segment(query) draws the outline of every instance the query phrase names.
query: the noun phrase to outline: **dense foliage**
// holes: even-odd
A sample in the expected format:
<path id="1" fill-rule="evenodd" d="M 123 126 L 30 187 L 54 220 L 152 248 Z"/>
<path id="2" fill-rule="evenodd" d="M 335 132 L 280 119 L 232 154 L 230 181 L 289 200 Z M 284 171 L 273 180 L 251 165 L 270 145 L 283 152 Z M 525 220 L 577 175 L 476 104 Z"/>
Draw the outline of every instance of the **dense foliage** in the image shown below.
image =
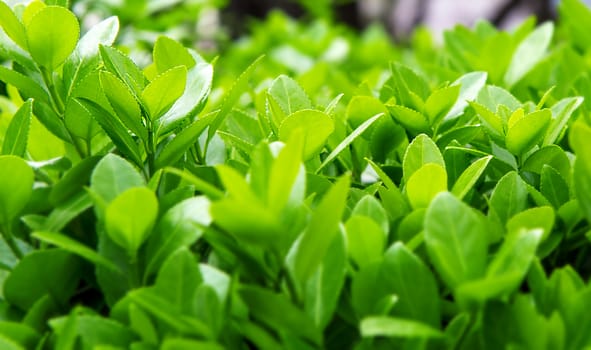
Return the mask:
<path id="1" fill-rule="evenodd" d="M 321 21 L 299 24 L 278 13 L 253 26 L 251 34 L 221 50 L 211 61 L 167 36 L 159 36 L 152 45 L 150 63 L 141 67 L 130 58 L 146 48 L 116 46 L 120 23 L 117 17 L 107 18 L 80 36 L 79 19 L 67 7 L 67 1 L 34 2 L 12 8 L 0 1 L 0 58 L 0 80 L 6 84 L 6 94 L 0 97 L 0 349 L 345 349 L 581 349 L 591 346 L 590 226 L 591 218 L 591 11 L 578 0 L 562 0 L 558 24 L 527 21 L 511 32 L 499 31 L 486 22 L 446 31 L 442 45 L 435 45 L 427 30 L 417 30 L 408 48 L 393 46 L 384 31 L 373 27 L 360 34 Z"/>

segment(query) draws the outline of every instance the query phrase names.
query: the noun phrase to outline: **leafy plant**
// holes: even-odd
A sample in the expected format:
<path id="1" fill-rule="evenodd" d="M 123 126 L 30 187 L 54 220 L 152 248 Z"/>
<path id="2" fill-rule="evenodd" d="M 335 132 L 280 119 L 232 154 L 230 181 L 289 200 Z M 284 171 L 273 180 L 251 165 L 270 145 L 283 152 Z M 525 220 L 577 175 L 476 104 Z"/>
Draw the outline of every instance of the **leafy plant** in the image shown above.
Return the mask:
<path id="1" fill-rule="evenodd" d="M 433 46 L 427 31 L 418 30 L 409 47 L 394 47 L 375 27 L 360 35 L 316 21 L 306 26 L 277 13 L 254 26 L 251 36 L 221 52 L 218 61 L 208 62 L 195 51 L 164 35 L 154 41 L 150 64 L 138 65 L 118 42 L 119 20 L 110 16 L 80 36 L 78 18 L 61 1 L 33 2 L 12 7 L 0 2 L 0 51 L 8 62 L 0 68 L 0 80 L 6 84 L 6 94 L 0 97 L 0 270 L 0 345 L 8 349 L 149 349 L 240 348 L 473 349 L 478 348 L 579 349 L 591 346 L 589 268 L 588 263 L 591 215 L 591 155 L 587 144 L 591 136 L 589 64 L 584 20 L 591 12 L 577 0 L 561 3 L 561 22 L 537 25 L 530 19 L 512 32 L 499 31 L 486 22 L 447 31 L 442 47 Z"/>

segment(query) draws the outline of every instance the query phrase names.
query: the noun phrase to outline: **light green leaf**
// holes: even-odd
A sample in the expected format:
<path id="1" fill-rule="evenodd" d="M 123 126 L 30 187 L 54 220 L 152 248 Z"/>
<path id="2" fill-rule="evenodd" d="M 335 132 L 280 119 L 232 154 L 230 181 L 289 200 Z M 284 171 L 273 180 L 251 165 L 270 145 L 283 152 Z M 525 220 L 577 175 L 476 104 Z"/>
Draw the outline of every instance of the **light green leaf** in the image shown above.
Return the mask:
<path id="1" fill-rule="evenodd" d="M 204 131 L 213 121 L 216 117 L 218 113 L 214 112 L 201 117 L 196 120 L 176 134 L 172 140 L 164 146 L 157 156 L 155 164 L 156 168 L 162 168 L 173 164 L 183 158 L 187 150 L 197 142 L 199 137 Z"/>
<path id="2" fill-rule="evenodd" d="M 552 120 L 548 128 L 548 130 L 544 138 L 542 145 L 546 146 L 555 143 L 561 135 L 565 127 L 571 118 L 576 109 L 582 104 L 584 99 L 581 97 L 572 97 L 570 98 L 565 98 L 553 105 L 551 109 L 552 113 Z"/>
<path id="3" fill-rule="evenodd" d="M 47 6 L 37 12 L 26 26 L 27 39 L 29 51 L 33 59 L 40 65 L 51 71 L 62 64 L 72 52 L 75 48 L 79 38 L 80 32 L 80 28 L 76 16 L 71 12 L 65 8 L 57 6 Z"/>
<path id="4" fill-rule="evenodd" d="M 406 185 L 406 193 L 410 203 L 414 209 L 422 208 L 426 208 L 434 197 L 439 193 L 447 190 L 447 174 L 445 169 L 438 164 L 433 163 L 429 163 L 424 165 L 411 175 Z"/>
<path id="5" fill-rule="evenodd" d="M 196 61 L 186 48 L 180 43 L 172 39 L 165 36 L 159 36 L 155 43 L 153 52 L 154 62 L 157 68 L 159 74 L 163 73 L 168 70 L 178 66 L 184 65 L 189 70 L 196 65 Z"/>
<path id="6" fill-rule="evenodd" d="M 184 66 L 179 66 L 170 69 L 159 75 L 146 86 L 142 93 L 141 97 L 147 108 L 149 115 L 152 120 L 156 120 L 173 105 L 176 100 L 181 97 L 185 89 L 187 77 L 187 68 Z"/>
<path id="7" fill-rule="evenodd" d="M 349 218 L 345 225 L 347 236 L 348 247 L 349 253 L 358 266 L 362 267 L 381 259 L 385 244 L 386 234 L 375 221 L 365 216 L 355 215 Z"/>
<path id="8" fill-rule="evenodd" d="M 148 133 L 141 120 L 141 111 L 139 106 L 131 91 L 129 89 L 122 81 L 113 74 L 103 70 L 100 74 L 100 83 L 103 91 L 115 113 L 124 125 L 136 135 L 140 137 L 147 144 Z"/>
<path id="9" fill-rule="evenodd" d="M 470 72 L 457 79 L 452 85 L 460 85 L 460 91 L 456 102 L 447 114 L 444 119 L 454 118 L 460 115 L 468 105 L 468 101 L 475 100 L 482 88 L 485 86 L 488 76 L 487 72 Z"/>
<path id="10" fill-rule="evenodd" d="M 309 159 L 319 153 L 324 146 L 328 138 L 332 133 L 334 129 L 334 122 L 328 115 L 323 112 L 312 110 L 300 110 L 288 116 L 281 122 L 279 129 L 279 139 L 285 142 L 291 138 L 295 132 L 302 132 L 304 140 L 304 148 L 303 155 L 304 159 Z"/>
<path id="11" fill-rule="evenodd" d="M 32 114 L 32 105 L 33 101 L 29 98 L 18 110 L 13 117 L 7 129 L 2 147 L 2 155 L 14 155 L 20 157 L 24 157 L 26 153 Z"/>
<path id="12" fill-rule="evenodd" d="M 108 71 L 116 75 L 120 79 L 125 82 L 127 86 L 131 89 L 136 97 L 140 96 L 146 84 L 146 79 L 142 72 L 130 58 L 118 50 L 112 47 L 101 44 L 100 43 L 99 48 L 100 55 L 103 62 Z"/>
<path id="13" fill-rule="evenodd" d="M 273 81 L 269 89 L 269 95 L 280 108 L 284 115 L 288 116 L 298 111 L 306 109 L 311 109 L 312 105 L 309 98 L 299 84 L 292 79 L 284 75 L 281 75 Z M 280 119 L 276 119 L 276 115 L 273 115 L 273 121 L 276 127 L 278 127 L 284 122 Z"/>
<path id="14" fill-rule="evenodd" d="M 545 54 L 547 49 L 551 42 L 554 30 L 554 24 L 548 21 L 540 26 L 526 37 L 518 46 L 514 53 L 504 78 L 505 84 L 511 87 L 521 80 L 525 75 L 535 67 L 537 63 L 541 61 Z"/>
<path id="15" fill-rule="evenodd" d="M 473 162 L 470 166 L 465 169 L 455 183 L 451 191 L 452 193 L 460 199 L 464 198 L 469 192 L 480 178 L 486 169 L 489 163 L 493 156 L 487 156 L 479 159 Z"/>
<path id="16" fill-rule="evenodd" d="M 32 194 L 34 178 L 34 173 L 30 166 L 22 159 L 12 155 L 2 155 L 0 159 L 0 225 L 4 226 L 2 229 L 5 229 L 5 225 L 10 225 L 13 219 L 17 217 L 25 207 Z"/>
<path id="17" fill-rule="evenodd" d="M 330 244 L 338 232 L 338 227 L 346 205 L 346 200 L 349 190 L 350 179 L 346 174 L 336 182 L 324 196 L 318 205 L 307 227 L 298 242 L 297 250 L 295 254 L 294 271 L 297 280 L 304 283 L 321 262 Z"/>
<path id="18" fill-rule="evenodd" d="M 105 223 L 107 232 L 112 240 L 127 251 L 132 261 L 135 260 L 138 249 L 150 234 L 157 217 L 158 211 L 158 202 L 153 192 L 144 187 L 137 187 L 126 190 L 118 196 L 107 206 L 105 214 Z"/>
<path id="19" fill-rule="evenodd" d="M 91 177 L 91 189 L 102 198 L 103 201 L 107 204 L 129 188 L 145 186 L 145 181 L 137 170 L 126 160 L 112 153 L 105 156 L 95 167 Z"/>
<path id="20" fill-rule="evenodd" d="M 425 134 L 421 134 L 416 137 L 409 145 L 406 150 L 403 159 L 403 172 L 404 180 L 407 182 L 414 173 L 423 166 L 430 163 L 438 164 L 445 169 L 445 163 L 442 155 L 436 144 Z"/>
<path id="21" fill-rule="evenodd" d="M 430 125 L 437 125 L 448 113 L 457 102 L 460 92 L 461 85 L 452 85 L 447 87 L 438 89 L 433 91 L 425 103 L 425 112 L 429 120 Z"/>
<path id="22" fill-rule="evenodd" d="M 2 1 L 0 4 L 0 26 L 9 37 L 18 45 L 25 50 L 27 47 L 27 39 L 24 26 L 22 24 L 15 14 L 6 2 Z"/>
<path id="23" fill-rule="evenodd" d="M 32 79 L 16 71 L 7 68 L 3 66 L 0 66 L 0 80 L 17 88 L 25 97 L 34 99 L 38 102 L 42 102 L 49 103 L 49 96 L 45 89 Z"/>
<path id="24" fill-rule="evenodd" d="M 504 224 L 514 215 L 524 210 L 527 205 L 527 201 L 528 191 L 525 183 L 517 173 L 513 171 L 511 171 L 501 178 L 494 189 L 489 201 L 489 216 L 494 216 L 499 219 L 502 224 Z"/>
<path id="25" fill-rule="evenodd" d="M 415 134 L 424 133 L 430 131 L 430 126 L 429 121 L 426 116 L 419 112 L 413 109 L 404 106 L 398 105 L 386 105 L 386 106 L 394 120 L 398 123 L 405 127 L 406 129 Z"/>
<path id="26" fill-rule="evenodd" d="M 528 209 L 513 216 L 507 223 L 507 231 L 510 235 L 513 232 L 517 232 L 522 229 L 534 230 L 535 229 L 541 229 L 542 233 L 540 239 L 543 242 L 550 234 L 554 225 L 555 219 L 555 214 L 553 208 L 548 206 L 544 206 L 542 207 L 537 207 Z"/>
<path id="27" fill-rule="evenodd" d="M 327 165 L 331 162 L 358 137 L 364 133 L 369 127 L 381 117 L 384 115 L 378 114 L 369 119 L 364 122 L 335 147 L 333 151 L 329 154 L 319 167 L 317 168 L 316 173 L 318 173 Z"/>
<path id="28" fill-rule="evenodd" d="M 424 238 L 429 256 L 435 268 L 447 286 L 453 289 L 462 283 L 482 277 L 485 271 L 487 254 L 487 231 L 482 219 L 471 208 L 449 193 L 444 192 L 436 196 L 427 210 L 425 219 Z"/>
<path id="29" fill-rule="evenodd" d="M 550 123 L 551 117 L 551 112 L 547 108 L 527 115 L 515 122 L 513 126 L 509 128 L 506 137 L 506 144 L 509 151 L 516 155 L 520 155 L 529 150 L 539 142 L 543 138 Z"/>

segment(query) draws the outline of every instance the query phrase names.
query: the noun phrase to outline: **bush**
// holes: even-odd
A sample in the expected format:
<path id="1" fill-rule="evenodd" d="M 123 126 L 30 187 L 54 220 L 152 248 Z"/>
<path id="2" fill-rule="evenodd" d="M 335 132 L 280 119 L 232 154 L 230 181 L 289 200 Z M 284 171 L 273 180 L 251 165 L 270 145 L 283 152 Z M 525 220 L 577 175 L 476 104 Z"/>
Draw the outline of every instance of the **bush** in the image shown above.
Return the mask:
<path id="1" fill-rule="evenodd" d="M 0 68 L 0 80 L 6 84 L 6 95 L 0 98 L 0 238 L 1 297 L 0 346 L 4 349 L 197 349 L 241 348 L 472 349 L 482 348 L 581 349 L 591 345 L 589 238 L 591 215 L 591 118 L 589 65 L 591 13 L 579 0 L 563 0 L 559 25 L 528 20 L 511 32 L 499 31 L 485 22 L 448 31 L 439 47 L 424 28 L 416 32 L 409 47 L 393 46 L 384 32 L 374 26 L 360 35 L 320 20 L 303 25 L 277 13 L 254 25 L 250 35 L 222 50 L 218 59 L 209 60 L 165 35 L 155 40 L 149 65 L 139 67 L 130 57 L 134 49 L 113 46 L 120 30 L 117 17 L 107 18 L 80 36 L 79 19 L 58 1 L 15 6 L 0 3 L 0 53 L 8 62 Z"/>

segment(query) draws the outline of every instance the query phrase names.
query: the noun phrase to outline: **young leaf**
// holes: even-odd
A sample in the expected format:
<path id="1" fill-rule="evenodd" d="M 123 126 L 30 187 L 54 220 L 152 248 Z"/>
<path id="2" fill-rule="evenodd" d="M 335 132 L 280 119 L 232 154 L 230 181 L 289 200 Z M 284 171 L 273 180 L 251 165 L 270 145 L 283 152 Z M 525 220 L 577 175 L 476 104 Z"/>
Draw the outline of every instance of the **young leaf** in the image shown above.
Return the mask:
<path id="1" fill-rule="evenodd" d="M 436 144 L 425 134 L 421 134 L 416 137 L 409 145 L 406 150 L 403 159 L 403 170 L 404 180 L 407 182 L 416 171 L 426 164 L 432 163 L 440 165 L 441 167 L 445 168 L 445 163 L 440 151 Z"/>
<path id="2" fill-rule="evenodd" d="M 318 205 L 306 229 L 299 240 L 295 257 L 294 268 L 294 272 L 298 281 L 304 283 L 317 267 L 320 263 L 333 239 L 338 232 L 338 227 L 345 208 L 347 195 L 349 191 L 349 177 L 345 175 L 338 180 L 324 196 Z"/>
<path id="3" fill-rule="evenodd" d="M 321 151 L 325 144 L 328 138 L 332 133 L 334 129 L 334 122 L 328 115 L 322 112 L 313 110 L 300 110 L 284 118 L 279 128 L 279 139 L 285 142 L 291 138 L 295 132 L 301 132 L 304 137 L 304 148 L 303 155 L 304 159 L 309 159 Z"/>
<path id="4" fill-rule="evenodd" d="M 53 6 L 47 6 L 37 12 L 26 26 L 27 39 L 29 51 L 34 60 L 40 65 L 51 71 L 62 64 L 72 52 L 76 46 L 79 38 L 80 30 L 77 18 L 73 13 L 63 7 Z"/>
<path id="5" fill-rule="evenodd" d="M 77 100 L 95 119 L 100 125 L 119 150 L 133 161 L 137 166 L 143 166 L 143 163 L 138 145 L 131 135 L 128 133 L 127 129 L 122 122 L 115 118 L 107 111 L 102 107 L 93 101 L 83 98 Z"/>
<path id="6" fill-rule="evenodd" d="M 457 180 L 452 188 L 451 192 L 460 199 L 464 198 L 469 192 L 473 187 L 482 175 L 486 169 L 489 163 L 493 156 L 486 156 L 475 161 L 468 167 L 464 171 Z"/>
<path id="7" fill-rule="evenodd" d="M 155 164 L 156 168 L 162 168 L 173 164 L 183 157 L 186 151 L 196 143 L 199 137 L 217 116 L 216 112 L 204 116 L 196 120 L 177 134 L 170 142 L 166 144 L 157 156 Z"/>
<path id="8" fill-rule="evenodd" d="M 494 215 L 504 224 L 514 215 L 524 210 L 527 204 L 527 196 L 528 194 L 526 184 L 516 172 L 509 172 L 499 180 L 489 200 L 489 215 Z"/>
<path id="9" fill-rule="evenodd" d="M 346 148 L 358 137 L 364 133 L 368 128 L 382 116 L 382 114 L 378 114 L 369 119 L 364 122 L 358 127 L 342 141 L 335 148 L 327 157 L 317 169 L 315 173 L 319 173 L 323 168 L 331 162 Z"/>
<path id="10" fill-rule="evenodd" d="M 506 137 L 506 141 L 507 149 L 512 153 L 516 155 L 520 155 L 529 150 L 542 139 L 550 123 L 551 117 L 551 113 L 549 110 L 545 109 L 527 115 L 515 122 L 513 126 L 509 128 Z"/>
<path id="11" fill-rule="evenodd" d="M 185 88 L 187 77 L 187 68 L 184 66 L 176 66 L 157 76 L 154 80 L 147 85 L 143 91 L 141 97 L 147 108 L 151 119 L 153 120 L 157 119 L 172 106 L 177 99 L 183 94 Z"/>
<path id="12" fill-rule="evenodd" d="M 390 114 L 395 121 L 403 126 L 408 130 L 414 134 L 430 132 L 430 126 L 429 121 L 426 116 L 419 112 L 413 109 L 404 106 L 398 105 L 391 105 L 386 105 L 386 106 L 390 113 Z"/>
<path id="13" fill-rule="evenodd" d="M 159 74 L 163 73 L 168 70 L 181 65 L 185 66 L 189 70 L 196 65 L 196 61 L 185 47 L 180 43 L 165 36 L 159 36 L 154 45 L 153 55 L 157 70 Z"/>
<path id="14" fill-rule="evenodd" d="M 138 249 L 150 234 L 158 213 L 158 202 L 153 192 L 144 187 L 130 188 L 118 196 L 107 206 L 105 216 L 105 223 L 107 232 L 112 240 L 127 251 L 132 261 L 135 260 Z"/>
<path id="15" fill-rule="evenodd" d="M 482 277 L 486 266 L 487 248 L 487 232 L 482 220 L 473 212 L 471 208 L 449 193 L 444 192 L 436 196 L 427 210 L 425 221 L 424 238 L 429 256 L 434 266 L 448 287 L 455 288 L 465 282 Z"/>
<path id="16" fill-rule="evenodd" d="M 349 253 L 358 266 L 363 267 L 377 260 L 381 259 L 385 244 L 386 234 L 373 220 L 365 216 L 354 215 L 346 222 L 345 226 L 347 234 L 347 240 L 349 249 Z"/>
<path id="17" fill-rule="evenodd" d="M 9 37 L 18 45 L 25 50 L 27 47 L 27 40 L 26 36 L 25 29 L 20 21 L 12 10 L 6 2 L 0 2 L 0 26 Z"/>
<path id="18" fill-rule="evenodd" d="M 424 165 L 411 175 L 405 187 L 407 196 L 411 205 L 415 209 L 422 208 L 426 208 L 434 197 L 439 193 L 447 190 L 447 174 L 444 168 L 438 164 L 430 163 Z"/>
<path id="19" fill-rule="evenodd" d="M 460 92 L 460 85 L 452 85 L 447 87 L 435 90 L 425 102 L 425 111 L 431 126 L 436 125 L 447 115 L 450 110 L 457 102 Z"/>
<path id="20" fill-rule="evenodd" d="M 551 22 L 547 22 L 539 27 L 525 38 L 516 49 L 506 73 L 504 79 L 505 84 L 511 87 L 521 80 L 544 56 L 553 36 L 554 26 Z"/>
<path id="21" fill-rule="evenodd" d="M 548 130 L 544 138 L 542 145 L 546 146 L 555 143 L 559 138 L 574 112 L 583 102 L 583 98 L 581 97 L 564 98 L 551 107 L 552 115 L 552 120 L 548 128 Z"/>
<path id="22" fill-rule="evenodd" d="M 13 70 L 11 70 L 3 66 L 0 66 L 0 80 L 15 87 L 27 98 L 33 98 L 37 102 L 42 102 L 49 103 L 49 96 L 46 90 L 34 80 L 24 75 Z M 39 103 L 35 103 L 36 106 Z"/>
<path id="23" fill-rule="evenodd" d="M 27 146 L 32 115 L 32 105 L 33 101 L 29 98 L 19 109 L 12 119 L 6 131 L 6 133 L 2 148 L 2 154 L 7 155 L 13 155 L 21 157 L 24 157 L 27 150 Z"/>
<path id="24" fill-rule="evenodd" d="M 34 174 L 32 169 L 23 159 L 10 155 L 0 156 L 0 192 L 0 225 L 9 225 L 20 213 L 24 209 L 32 194 L 34 178 Z M 8 234 L 6 231 L 2 233 Z"/>
<path id="25" fill-rule="evenodd" d="M 126 190 L 135 187 L 140 187 L 145 185 L 145 181 L 136 169 L 126 160 L 114 154 L 108 154 L 96 165 L 91 177 L 91 189 L 100 196 L 103 201 L 108 204 L 114 199 Z"/>
<path id="26" fill-rule="evenodd" d="M 104 70 L 103 72 L 100 72 L 100 84 L 103 91 L 115 113 L 124 125 L 136 135 L 140 137 L 147 144 L 148 133 L 141 119 L 141 111 L 139 106 L 131 91 L 129 89 L 122 81 L 113 74 Z"/>
<path id="27" fill-rule="evenodd" d="M 388 249 L 384 256 L 384 261 L 382 265 L 380 276 L 380 283 L 386 284 L 391 292 L 398 296 L 399 299 L 392 313 L 393 315 L 422 322 L 436 328 L 440 327 L 441 309 L 437 285 L 436 281 L 431 271 L 419 257 L 414 254 L 405 246 L 401 242 L 397 242 Z"/>
<path id="28" fill-rule="evenodd" d="M 120 79 L 125 82 L 127 86 L 131 89 L 136 97 L 139 97 L 144 89 L 146 83 L 146 79 L 142 72 L 131 59 L 121 52 L 114 48 L 100 44 L 99 49 L 100 55 L 107 70 L 116 75 Z"/>

